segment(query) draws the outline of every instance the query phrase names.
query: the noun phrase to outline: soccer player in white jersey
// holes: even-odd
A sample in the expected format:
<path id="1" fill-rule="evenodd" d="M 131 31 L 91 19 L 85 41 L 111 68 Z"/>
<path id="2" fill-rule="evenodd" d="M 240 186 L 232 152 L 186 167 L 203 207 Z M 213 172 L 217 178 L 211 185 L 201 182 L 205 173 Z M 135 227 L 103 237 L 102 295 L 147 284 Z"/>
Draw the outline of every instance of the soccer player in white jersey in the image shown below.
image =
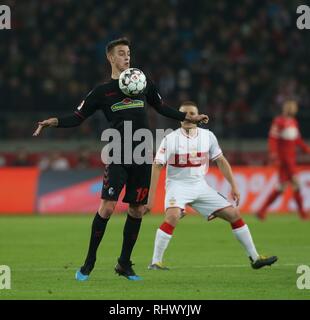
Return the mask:
<path id="1" fill-rule="evenodd" d="M 182 216 L 186 205 L 189 205 L 209 220 L 218 217 L 228 221 L 231 225 L 233 233 L 243 246 L 251 262 L 251 266 L 256 269 L 272 264 L 277 261 L 277 256 L 265 257 L 258 254 L 254 245 L 249 228 L 244 222 L 239 213 L 238 207 L 240 196 L 230 165 L 224 156 L 215 136 L 210 130 L 199 128 L 194 124 L 187 121 L 183 121 L 180 128 L 167 135 L 163 140 L 156 154 L 152 168 L 152 174 L 147 207 L 147 211 L 151 210 L 154 204 L 155 193 L 161 169 L 167 164 L 165 207 L 165 219 L 156 232 L 154 251 L 152 261 L 148 268 L 154 270 L 169 270 L 163 264 L 163 255 L 172 237 L 173 232 L 179 220 Z M 219 169 L 231 186 L 231 195 L 236 204 L 236 208 L 220 194 L 208 185 L 205 179 L 209 161 L 215 161 Z M 194 115 L 198 114 L 198 108 L 194 102 L 186 101 L 180 106 L 180 111 Z"/>

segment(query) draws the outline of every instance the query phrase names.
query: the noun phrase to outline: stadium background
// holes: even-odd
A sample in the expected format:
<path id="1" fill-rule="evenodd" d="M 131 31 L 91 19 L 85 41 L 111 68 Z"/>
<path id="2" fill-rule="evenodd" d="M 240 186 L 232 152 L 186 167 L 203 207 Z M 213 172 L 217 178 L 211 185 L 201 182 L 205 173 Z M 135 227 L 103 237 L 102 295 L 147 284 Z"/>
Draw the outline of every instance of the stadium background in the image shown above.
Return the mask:
<path id="1" fill-rule="evenodd" d="M 175 108 L 183 100 L 196 100 L 201 112 L 210 115 L 209 127 L 217 135 L 227 158 L 234 165 L 247 167 L 245 174 L 240 171 L 240 179 L 245 200 L 251 192 L 257 196 L 276 179 L 262 167 L 268 165 L 267 136 L 272 117 L 279 113 L 282 102 L 287 98 L 296 98 L 300 106 L 299 120 L 302 132 L 306 138 L 310 137 L 310 94 L 308 88 L 310 78 L 309 47 L 309 34 L 295 27 L 297 1 L 264 1 L 244 0 L 237 4 L 227 1 L 195 1 L 195 5 L 187 1 L 148 1 L 147 7 L 143 1 L 131 1 L 129 5 L 119 1 L 67 1 L 32 0 L 23 2 L 5 1 L 12 8 L 12 30 L 1 32 L 0 101 L 0 119 L 1 213 L 45 212 L 49 211 L 93 212 L 99 200 L 101 163 L 100 154 L 102 147 L 100 140 L 101 132 L 106 126 L 105 120 L 99 112 L 77 129 L 46 130 L 38 139 L 31 136 L 38 120 L 71 112 L 95 85 L 109 78 L 110 70 L 105 58 L 104 49 L 107 42 L 117 37 L 126 36 L 132 41 L 132 65 L 140 68 L 156 82 L 165 100 Z M 150 124 L 152 128 L 175 128 L 178 124 L 157 114 L 149 107 Z M 33 181 L 33 188 L 22 188 L 19 171 L 6 171 L 7 167 L 30 167 L 28 178 Z M 28 205 L 12 206 L 11 201 L 17 184 Z M 295 210 L 294 204 L 289 202 L 288 195 L 274 206 L 274 210 Z M 301 174 L 304 195 L 310 199 L 308 171 L 305 166 Z M 84 197 L 80 205 L 70 208 L 69 203 L 78 190 Z M 310 164 L 310 156 L 299 154 L 299 163 L 304 166 Z M 254 211 L 257 205 L 244 206 L 243 211 Z M 11 194 L 6 181 L 12 182 Z M 306 202 L 306 208 L 310 209 L 310 203 Z"/>

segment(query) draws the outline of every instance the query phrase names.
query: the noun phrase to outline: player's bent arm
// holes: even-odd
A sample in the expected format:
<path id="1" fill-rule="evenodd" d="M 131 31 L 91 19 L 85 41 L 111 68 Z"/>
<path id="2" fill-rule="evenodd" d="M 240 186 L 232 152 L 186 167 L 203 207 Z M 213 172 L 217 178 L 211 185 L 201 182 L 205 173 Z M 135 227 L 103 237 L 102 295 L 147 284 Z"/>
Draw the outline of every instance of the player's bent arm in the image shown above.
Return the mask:
<path id="1" fill-rule="evenodd" d="M 230 165 L 226 158 L 222 155 L 215 160 L 215 161 L 217 165 L 221 172 L 232 187 L 236 187 L 236 184 L 234 179 L 232 170 Z"/>
<path id="2" fill-rule="evenodd" d="M 301 150 L 305 153 L 310 153 L 310 148 L 305 142 L 302 138 L 303 137 L 299 137 L 297 141 L 297 144 Z"/>
<path id="3" fill-rule="evenodd" d="M 36 130 L 33 134 L 33 136 L 38 136 L 44 128 L 48 127 L 52 127 L 67 128 L 74 127 L 79 125 L 84 121 L 76 115 L 70 115 L 72 116 L 68 116 L 60 118 L 49 118 L 49 119 L 38 122 L 38 126 Z"/>
<path id="4" fill-rule="evenodd" d="M 52 118 L 42 121 L 38 123 L 38 127 L 32 136 L 38 136 L 44 127 L 48 127 L 69 128 L 78 126 L 86 119 L 96 112 L 100 104 L 100 100 L 104 93 L 104 85 L 99 85 L 89 93 L 85 99 L 81 103 L 75 112 L 70 115 L 58 118 Z"/>
<path id="5" fill-rule="evenodd" d="M 233 175 L 232 169 L 229 163 L 226 158 L 222 155 L 215 160 L 215 161 L 219 169 L 223 175 L 229 183 L 230 184 L 232 189 L 231 193 L 233 198 L 236 202 L 237 206 L 239 205 L 240 198 L 240 194 Z"/>
<path id="6" fill-rule="evenodd" d="M 155 110 L 162 115 L 167 117 L 173 119 L 181 121 L 187 120 L 193 123 L 198 123 L 202 122 L 206 124 L 209 120 L 208 116 L 203 114 L 195 115 L 191 115 L 184 112 L 179 112 L 181 111 L 176 110 L 164 103 L 159 105 L 154 105 Z"/>
<path id="7" fill-rule="evenodd" d="M 56 127 L 63 128 L 67 128 L 79 126 L 84 120 L 84 118 L 76 113 L 74 113 L 74 114 L 62 117 L 63 118 L 58 118 L 58 126 Z"/>
<path id="8" fill-rule="evenodd" d="M 209 119 L 207 115 L 202 114 L 193 116 L 188 114 L 187 113 L 176 110 L 165 103 L 164 102 L 158 91 L 156 87 L 150 79 L 148 79 L 148 85 L 146 93 L 146 99 L 149 104 L 160 114 L 169 118 L 177 120 L 182 121 L 186 120 L 195 123 L 200 123 L 198 122 L 208 123 Z"/>
<path id="9" fill-rule="evenodd" d="M 164 166 L 163 164 L 156 161 L 155 160 L 152 166 L 151 180 L 150 185 L 148 199 L 147 206 L 148 210 L 151 210 L 154 205 L 156 190 L 160 174 L 161 170 Z"/>

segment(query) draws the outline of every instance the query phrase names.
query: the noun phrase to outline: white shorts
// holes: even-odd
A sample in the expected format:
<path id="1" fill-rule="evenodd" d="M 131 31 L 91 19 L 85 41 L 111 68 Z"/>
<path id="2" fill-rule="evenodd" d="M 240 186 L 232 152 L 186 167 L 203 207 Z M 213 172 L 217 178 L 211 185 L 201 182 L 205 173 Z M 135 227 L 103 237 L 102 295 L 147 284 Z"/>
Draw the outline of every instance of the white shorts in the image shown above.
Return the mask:
<path id="1" fill-rule="evenodd" d="M 190 206 L 197 211 L 206 218 L 209 219 L 213 217 L 212 214 L 224 208 L 232 206 L 232 205 L 226 198 L 209 186 L 205 180 L 201 180 L 200 182 L 194 183 L 175 182 L 169 181 L 166 187 L 165 206 L 165 210 L 172 207 L 178 207 L 184 210 L 186 205 Z"/>

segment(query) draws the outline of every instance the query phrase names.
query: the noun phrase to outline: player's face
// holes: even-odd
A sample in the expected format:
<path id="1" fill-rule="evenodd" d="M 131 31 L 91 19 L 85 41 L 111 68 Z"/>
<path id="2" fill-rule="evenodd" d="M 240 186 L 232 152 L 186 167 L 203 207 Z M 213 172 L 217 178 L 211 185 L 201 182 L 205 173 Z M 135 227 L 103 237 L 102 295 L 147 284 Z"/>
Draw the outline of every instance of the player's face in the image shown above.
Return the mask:
<path id="1" fill-rule="evenodd" d="M 182 106 L 180 109 L 181 112 L 185 112 L 193 116 L 198 115 L 198 109 L 194 106 Z M 196 124 L 189 122 L 185 120 L 186 121 L 181 122 L 181 127 L 186 130 L 193 129 L 191 128 L 196 128 L 197 126 Z"/>
<path id="2" fill-rule="evenodd" d="M 297 114 L 298 110 L 298 106 L 296 102 L 294 101 L 289 101 L 284 104 L 284 112 L 286 115 L 294 117 Z"/>
<path id="3" fill-rule="evenodd" d="M 129 68 L 130 66 L 130 50 L 128 46 L 124 45 L 118 45 L 113 49 L 108 58 L 111 64 L 112 68 L 116 68 L 117 70 L 121 72 Z"/>

